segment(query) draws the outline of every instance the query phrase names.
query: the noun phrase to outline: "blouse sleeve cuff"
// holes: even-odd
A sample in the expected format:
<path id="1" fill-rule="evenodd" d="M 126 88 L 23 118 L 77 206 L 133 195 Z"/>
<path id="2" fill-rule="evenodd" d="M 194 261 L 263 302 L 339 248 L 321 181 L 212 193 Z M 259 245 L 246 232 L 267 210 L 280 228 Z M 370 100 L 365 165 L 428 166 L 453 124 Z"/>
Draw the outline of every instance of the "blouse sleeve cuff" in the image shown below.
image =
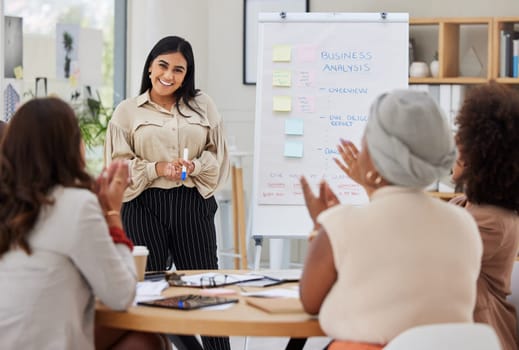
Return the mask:
<path id="1" fill-rule="evenodd" d="M 196 175 L 200 174 L 202 165 L 201 164 L 199 160 L 193 160 L 194 167 L 195 165 L 193 172 L 189 175 L 192 176 L 198 176 Z"/>
<path id="2" fill-rule="evenodd" d="M 156 171 L 156 162 L 153 162 L 146 164 L 146 173 L 147 177 L 150 182 L 154 180 L 158 177 L 158 175 Z"/>

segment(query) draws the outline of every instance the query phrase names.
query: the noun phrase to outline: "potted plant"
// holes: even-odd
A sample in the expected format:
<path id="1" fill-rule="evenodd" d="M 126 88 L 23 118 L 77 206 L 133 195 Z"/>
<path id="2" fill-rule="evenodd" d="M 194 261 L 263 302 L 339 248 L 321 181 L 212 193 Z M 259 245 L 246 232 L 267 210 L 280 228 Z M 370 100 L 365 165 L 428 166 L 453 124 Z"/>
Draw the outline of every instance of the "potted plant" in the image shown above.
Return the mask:
<path id="1" fill-rule="evenodd" d="M 75 110 L 83 140 L 85 144 L 86 148 L 87 168 L 91 173 L 96 174 L 100 172 L 103 166 L 103 155 L 102 151 L 109 122 L 112 116 L 113 108 L 108 108 L 103 105 L 100 98 L 99 93 L 97 93 L 97 100 L 88 95 L 83 101 L 73 104 Z M 89 86 L 87 90 L 89 93 Z"/>

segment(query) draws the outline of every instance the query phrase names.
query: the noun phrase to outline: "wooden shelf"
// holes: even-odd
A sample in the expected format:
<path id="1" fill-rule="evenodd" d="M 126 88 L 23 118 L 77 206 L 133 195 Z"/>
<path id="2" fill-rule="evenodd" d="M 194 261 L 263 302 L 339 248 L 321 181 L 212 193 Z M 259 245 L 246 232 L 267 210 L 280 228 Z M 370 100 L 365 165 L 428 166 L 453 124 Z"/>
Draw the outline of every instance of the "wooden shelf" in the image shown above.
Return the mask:
<path id="1" fill-rule="evenodd" d="M 515 84 L 519 85 L 519 78 L 499 77 L 499 59 L 500 31 L 505 28 L 519 27 L 519 17 L 456 17 L 450 18 L 434 17 L 432 18 L 410 18 L 409 22 L 410 30 L 410 37 L 413 30 L 420 35 L 425 36 L 420 30 L 428 29 L 434 35 L 433 40 L 422 45 L 437 45 L 434 49 L 438 52 L 439 70 L 439 76 L 436 78 L 431 77 L 423 78 L 409 78 L 409 84 L 482 84 L 491 80 L 495 80 L 501 83 L 508 84 Z M 460 55 L 462 31 L 469 30 L 471 26 L 481 27 L 485 32 L 485 37 L 480 38 L 486 42 L 486 70 L 483 77 L 477 77 L 461 76 Z"/>
<path id="2" fill-rule="evenodd" d="M 519 84 L 519 78 L 503 77 L 499 77 L 495 79 L 497 82 L 505 84 Z"/>
<path id="3" fill-rule="evenodd" d="M 417 78 L 409 77 L 409 84 L 481 84 L 485 83 L 489 80 L 485 78 L 471 77 L 460 77 L 438 78 L 434 78 L 430 77 L 424 78 Z M 508 79 L 513 79 L 512 77 Z M 519 79 L 514 79 L 517 80 Z"/>

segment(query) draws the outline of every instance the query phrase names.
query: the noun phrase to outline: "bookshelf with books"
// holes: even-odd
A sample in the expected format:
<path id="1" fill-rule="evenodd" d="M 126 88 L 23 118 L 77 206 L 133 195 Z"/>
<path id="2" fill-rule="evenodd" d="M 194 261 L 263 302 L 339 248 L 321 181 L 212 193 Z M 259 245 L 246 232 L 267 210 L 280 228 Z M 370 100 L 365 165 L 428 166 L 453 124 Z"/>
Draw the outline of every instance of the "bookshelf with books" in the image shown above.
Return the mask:
<path id="1" fill-rule="evenodd" d="M 409 84 L 455 84 L 468 85 L 485 83 L 492 79 L 504 84 L 519 85 L 519 77 L 514 77 L 514 66 L 519 74 L 519 17 L 434 17 L 432 18 L 409 18 L 410 38 L 414 38 L 415 46 L 414 50 L 416 60 L 430 63 L 435 52 L 438 53 L 439 70 L 438 77 L 409 78 Z M 481 70 L 475 74 L 473 69 L 475 58 L 481 62 Z M 509 62 L 508 71 L 502 70 L 504 62 Z M 506 40 L 502 39 L 503 33 L 510 33 Z M 517 54 L 514 59 L 514 40 Z M 471 74 L 465 73 L 472 70 Z M 505 42 L 509 43 L 504 47 Z"/>
<path id="2" fill-rule="evenodd" d="M 493 34 L 494 38 L 493 55 L 493 63 L 494 61 L 492 76 L 499 82 L 509 84 L 519 84 L 519 17 L 498 17 L 494 19 L 494 27 Z"/>

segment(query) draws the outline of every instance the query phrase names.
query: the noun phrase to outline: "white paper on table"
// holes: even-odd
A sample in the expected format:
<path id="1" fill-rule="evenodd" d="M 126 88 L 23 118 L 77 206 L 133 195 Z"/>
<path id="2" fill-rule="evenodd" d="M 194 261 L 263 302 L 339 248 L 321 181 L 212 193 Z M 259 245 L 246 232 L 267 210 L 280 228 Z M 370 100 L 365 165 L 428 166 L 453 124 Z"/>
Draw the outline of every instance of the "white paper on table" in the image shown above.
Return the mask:
<path id="1" fill-rule="evenodd" d="M 228 304 L 224 304 L 209 306 L 200 308 L 199 310 L 215 311 L 216 310 L 225 310 L 230 308 L 235 305 L 237 304 L 235 303 L 226 303 Z"/>
<path id="2" fill-rule="evenodd" d="M 158 281 L 143 281 L 137 283 L 136 296 L 134 302 L 134 306 L 138 302 L 142 301 L 146 301 L 151 300 L 158 299 L 163 296 L 161 295 L 162 291 L 169 287 L 168 281 L 163 280 Z"/>
<path id="3" fill-rule="evenodd" d="M 293 288 L 289 289 L 275 288 L 276 289 L 271 289 L 259 291 L 251 292 L 242 292 L 241 294 L 244 296 L 258 297 L 273 298 L 299 298 L 299 292 L 298 290 Z"/>

